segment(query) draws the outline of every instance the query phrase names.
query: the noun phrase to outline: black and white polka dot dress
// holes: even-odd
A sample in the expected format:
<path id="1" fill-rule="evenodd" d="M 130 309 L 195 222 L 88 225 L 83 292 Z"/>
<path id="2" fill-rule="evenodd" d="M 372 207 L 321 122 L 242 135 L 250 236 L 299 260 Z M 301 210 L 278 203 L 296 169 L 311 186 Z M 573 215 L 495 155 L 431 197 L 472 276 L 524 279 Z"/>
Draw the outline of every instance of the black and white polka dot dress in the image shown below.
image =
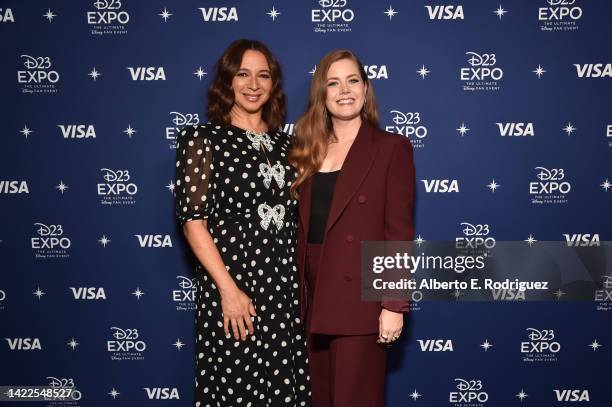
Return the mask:
<path id="1" fill-rule="evenodd" d="M 227 269 L 237 284 L 252 300 L 257 312 L 254 322 L 255 334 L 242 341 L 225 337 L 219 293 L 212 279 L 200 264 L 195 272 L 197 289 L 195 406 L 244 406 L 271 407 L 310 406 L 310 395 L 305 338 L 300 322 L 298 280 L 295 255 L 297 214 L 297 202 L 290 196 L 289 188 L 296 175 L 287 159 L 291 137 L 284 133 L 252 133 L 233 126 L 207 125 L 184 128 L 178 135 L 175 189 L 177 218 L 181 224 L 190 220 L 207 219 L 208 227 Z"/>

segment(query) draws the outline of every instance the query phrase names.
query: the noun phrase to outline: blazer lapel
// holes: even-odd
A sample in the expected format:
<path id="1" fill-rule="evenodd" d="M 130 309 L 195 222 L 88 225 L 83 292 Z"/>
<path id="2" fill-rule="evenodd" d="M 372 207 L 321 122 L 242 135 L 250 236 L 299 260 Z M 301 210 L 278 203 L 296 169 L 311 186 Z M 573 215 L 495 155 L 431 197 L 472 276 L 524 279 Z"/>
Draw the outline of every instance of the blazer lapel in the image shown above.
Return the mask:
<path id="1" fill-rule="evenodd" d="M 364 123 L 360 127 L 356 138 L 349 150 L 344 162 L 336 183 L 332 203 L 328 217 L 325 232 L 326 234 L 338 219 L 344 209 L 348 204 L 367 174 L 374 160 L 377 150 L 373 141 L 373 136 L 374 128 Z"/>

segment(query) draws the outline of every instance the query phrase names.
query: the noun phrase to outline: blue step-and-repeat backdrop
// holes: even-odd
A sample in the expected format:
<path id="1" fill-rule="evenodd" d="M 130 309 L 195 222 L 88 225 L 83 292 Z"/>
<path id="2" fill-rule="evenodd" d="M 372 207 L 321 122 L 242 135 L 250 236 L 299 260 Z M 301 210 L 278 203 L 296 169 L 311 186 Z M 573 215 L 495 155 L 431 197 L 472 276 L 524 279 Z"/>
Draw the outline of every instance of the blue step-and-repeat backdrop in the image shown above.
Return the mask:
<path id="1" fill-rule="evenodd" d="M 173 215 L 174 161 L 177 128 L 205 121 L 205 94 L 216 59 L 234 38 L 255 38 L 267 43 L 283 65 L 289 107 L 287 132 L 305 108 L 311 76 L 319 59 L 331 49 L 350 48 L 361 58 L 376 91 L 383 128 L 406 136 L 413 142 L 417 172 L 416 232 L 425 241 L 481 238 L 491 241 L 563 241 L 570 245 L 597 245 L 611 238 L 612 168 L 612 3 L 606 0 L 394 1 L 186 0 L 4 1 L 0 4 L 2 133 L 0 168 L 0 339 L 0 385 L 72 385 L 77 389 L 72 400 L 39 402 L 28 405 L 91 406 L 192 405 L 194 381 L 194 293 L 190 255 Z M 560 295 L 548 302 L 528 303 L 513 291 L 498 293 L 499 302 L 413 302 L 403 338 L 389 350 L 387 406 L 611 406 L 612 283 L 604 270 L 604 287 L 592 302 L 566 303 Z"/>

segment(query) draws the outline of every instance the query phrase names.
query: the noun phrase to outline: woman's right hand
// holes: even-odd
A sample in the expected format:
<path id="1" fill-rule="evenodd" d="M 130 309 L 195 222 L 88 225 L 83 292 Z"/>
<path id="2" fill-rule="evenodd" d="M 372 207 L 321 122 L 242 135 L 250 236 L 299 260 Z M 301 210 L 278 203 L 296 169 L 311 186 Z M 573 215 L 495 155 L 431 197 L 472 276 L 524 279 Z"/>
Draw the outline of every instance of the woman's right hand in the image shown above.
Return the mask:
<path id="1" fill-rule="evenodd" d="M 221 303 L 224 322 L 224 329 L 226 337 L 230 336 L 229 327 L 231 326 L 234 338 L 237 339 L 246 340 L 248 334 L 254 334 L 254 329 L 251 317 L 256 316 L 256 312 L 251 300 L 243 291 L 236 287 L 221 293 Z"/>

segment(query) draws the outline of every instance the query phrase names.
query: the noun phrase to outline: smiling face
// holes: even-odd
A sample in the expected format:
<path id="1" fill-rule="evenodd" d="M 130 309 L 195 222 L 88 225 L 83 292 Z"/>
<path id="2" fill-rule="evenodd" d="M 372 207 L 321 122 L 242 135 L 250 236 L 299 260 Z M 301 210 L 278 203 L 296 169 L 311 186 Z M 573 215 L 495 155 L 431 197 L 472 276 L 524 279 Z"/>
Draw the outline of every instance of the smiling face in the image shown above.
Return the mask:
<path id="1" fill-rule="evenodd" d="M 237 72 L 232 81 L 232 86 L 234 93 L 234 107 L 238 109 L 243 113 L 252 114 L 260 112 L 264 105 L 269 100 L 271 91 L 273 84 L 269 65 L 265 56 L 260 51 L 248 50 L 244 52 L 240 68 Z"/>
<path id="2" fill-rule="evenodd" d="M 359 117 L 365 101 L 367 86 L 364 82 L 360 73 L 358 65 L 353 61 L 349 59 L 342 59 L 332 63 L 327 73 L 326 88 L 326 107 L 333 120 L 352 120 Z"/>

